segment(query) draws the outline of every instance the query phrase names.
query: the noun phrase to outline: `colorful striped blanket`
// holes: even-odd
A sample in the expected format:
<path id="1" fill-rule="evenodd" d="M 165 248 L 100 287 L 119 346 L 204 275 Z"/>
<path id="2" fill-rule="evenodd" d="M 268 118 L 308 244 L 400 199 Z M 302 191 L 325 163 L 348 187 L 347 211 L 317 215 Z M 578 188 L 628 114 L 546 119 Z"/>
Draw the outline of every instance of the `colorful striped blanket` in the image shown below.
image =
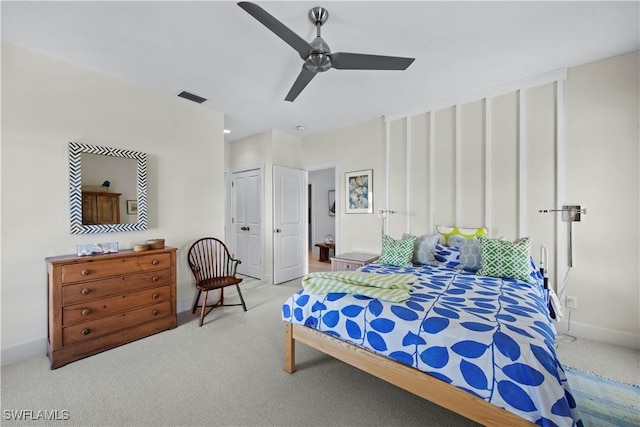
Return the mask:
<path id="1" fill-rule="evenodd" d="M 410 298 L 410 293 L 413 289 L 412 283 L 416 281 L 417 277 L 412 274 L 385 274 L 367 273 L 356 271 L 343 271 L 339 272 L 322 272 L 310 273 L 305 276 L 302 281 L 303 288 L 309 293 L 313 294 L 336 293 L 346 293 L 362 295 L 373 298 L 395 302 L 401 302 Z"/>

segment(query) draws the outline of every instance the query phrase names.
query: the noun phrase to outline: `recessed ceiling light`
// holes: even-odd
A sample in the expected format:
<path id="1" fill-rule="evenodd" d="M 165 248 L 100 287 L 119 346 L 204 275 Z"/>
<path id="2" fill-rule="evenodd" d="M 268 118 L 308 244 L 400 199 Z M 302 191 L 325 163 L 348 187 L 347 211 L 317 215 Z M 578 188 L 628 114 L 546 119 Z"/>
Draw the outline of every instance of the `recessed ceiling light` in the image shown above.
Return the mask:
<path id="1" fill-rule="evenodd" d="M 228 129 L 224 129 L 223 132 L 225 134 L 229 134 L 232 132 Z"/>
<path id="2" fill-rule="evenodd" d="M 295 127 L 296 131 L 301 132 L 306 130 L 306 127 L 302 125 L 298 125 Z"/>

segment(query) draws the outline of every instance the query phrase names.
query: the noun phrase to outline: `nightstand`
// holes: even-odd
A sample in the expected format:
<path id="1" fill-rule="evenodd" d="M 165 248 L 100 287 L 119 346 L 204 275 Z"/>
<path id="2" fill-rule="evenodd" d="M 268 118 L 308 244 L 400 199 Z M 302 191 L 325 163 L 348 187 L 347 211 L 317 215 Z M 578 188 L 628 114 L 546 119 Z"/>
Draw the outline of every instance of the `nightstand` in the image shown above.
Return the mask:
<path id="1" fill-rule="evenodd" d="M 331 258 L 332 271 L 353 271 L 365 265 L 373 262 L 378 259 L 378 255 L 359 253 L 343 253 Z"/>

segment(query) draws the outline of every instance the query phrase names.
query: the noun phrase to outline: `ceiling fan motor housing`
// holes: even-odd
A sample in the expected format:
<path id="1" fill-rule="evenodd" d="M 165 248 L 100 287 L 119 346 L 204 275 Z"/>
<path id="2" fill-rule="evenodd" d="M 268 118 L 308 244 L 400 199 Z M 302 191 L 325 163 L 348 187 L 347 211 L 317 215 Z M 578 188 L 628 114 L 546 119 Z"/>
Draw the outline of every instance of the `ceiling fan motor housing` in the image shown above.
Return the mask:
<path id="1" fill-rule="evenodd" d="M 310 44 L 312 50 L 305 60 L 305 66 L 309 71 L 318 72 L 322 72 L 331 68 L 332 64 L 330 54 L 330 49 L 327 43 L 318 35 Z"/>
<path id="2" fill-rule="evenodd" d="M 306 69 L 313 72 L 322 72 L 326 71 L 331 68 L 332 65 L 330 56 L 326 54 L 322 53 L 311 53 L 307 58 L 304 64 Z"/>

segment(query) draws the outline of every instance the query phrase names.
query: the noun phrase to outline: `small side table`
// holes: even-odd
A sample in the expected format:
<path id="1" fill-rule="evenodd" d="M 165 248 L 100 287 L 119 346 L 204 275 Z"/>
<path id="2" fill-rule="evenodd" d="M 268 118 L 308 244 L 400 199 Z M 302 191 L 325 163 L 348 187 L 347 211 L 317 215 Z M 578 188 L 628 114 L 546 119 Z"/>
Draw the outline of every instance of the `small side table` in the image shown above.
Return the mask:
<path id="1" fill-rule="evenodd" d="M 331 258 L 332 271 L 353 271 L 365 265 L 376 261 L 379 257 L 378 255 L 359 253 L 343 253 Z"/>
<path id="2" fill-rule="evenodd" d="M 330 262 L 329 257 L 329 250 L 332 249 L 335 251 L 335 244 L 318 243 L 314 245 L 319 248 L 319 261 L 328 263 Z"/>

